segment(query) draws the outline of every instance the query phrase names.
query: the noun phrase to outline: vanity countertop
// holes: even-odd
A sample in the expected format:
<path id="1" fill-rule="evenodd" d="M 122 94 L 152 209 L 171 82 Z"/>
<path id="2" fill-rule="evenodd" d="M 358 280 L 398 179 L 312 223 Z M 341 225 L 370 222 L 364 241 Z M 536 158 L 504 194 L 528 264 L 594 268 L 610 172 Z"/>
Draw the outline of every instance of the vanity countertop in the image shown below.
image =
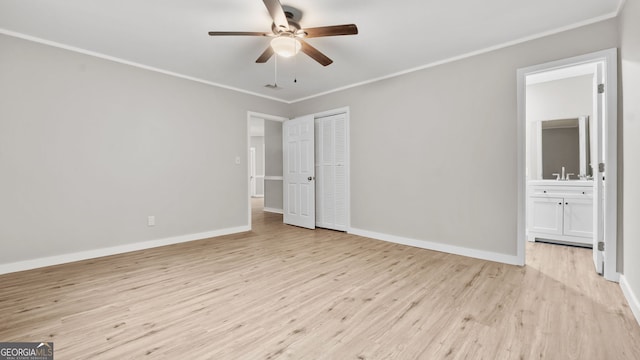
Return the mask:
<path id="1" fill-rule="evenodd" d="M 594 183 L 593 180 L 579 180 L 529 180 L 527 185 L 540 186 L 575 186 L 592 187 Z"/>

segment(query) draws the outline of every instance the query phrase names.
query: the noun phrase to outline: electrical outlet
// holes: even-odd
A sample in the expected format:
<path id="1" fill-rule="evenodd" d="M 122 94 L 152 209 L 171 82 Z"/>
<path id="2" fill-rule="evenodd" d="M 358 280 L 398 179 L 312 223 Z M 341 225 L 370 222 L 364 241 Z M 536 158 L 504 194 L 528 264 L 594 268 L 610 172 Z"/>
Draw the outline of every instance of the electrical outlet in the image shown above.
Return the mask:
<path id="1" fill-rule="evenodd" d="M 148 226 L 155 226 L 155 216 L 148 216 Z"/>

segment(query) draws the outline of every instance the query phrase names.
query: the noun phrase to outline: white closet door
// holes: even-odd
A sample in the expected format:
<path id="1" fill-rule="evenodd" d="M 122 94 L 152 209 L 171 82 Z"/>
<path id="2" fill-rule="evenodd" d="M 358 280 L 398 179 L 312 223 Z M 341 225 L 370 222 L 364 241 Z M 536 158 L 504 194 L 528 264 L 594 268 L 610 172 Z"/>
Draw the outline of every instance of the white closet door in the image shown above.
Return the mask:
<path id="1" fill-rule="evenodd" d="M 316 226 L 330 229 L 346 231 L 347 222 L 347 132 L 346 113 L 315 119 L 316 160 L 315 167 L 317 179 L 316 186 Z"/>

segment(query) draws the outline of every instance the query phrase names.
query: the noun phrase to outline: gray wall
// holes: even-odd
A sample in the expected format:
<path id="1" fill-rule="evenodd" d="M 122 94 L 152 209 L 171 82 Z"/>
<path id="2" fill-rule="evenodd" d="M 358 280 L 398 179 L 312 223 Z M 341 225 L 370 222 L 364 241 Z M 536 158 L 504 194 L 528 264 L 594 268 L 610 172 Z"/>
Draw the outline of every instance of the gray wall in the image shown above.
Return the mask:
<path id="1" fill-rule="evenodd" d="M 517 152 L 516 72 L 519 68 L 618 46 L 618 22 L 613 19 L 469 58 L 293 104 L 292 117 L 346 106 L 350 106 L 351 136 L 351 223 L 352 228 L 510 255 L 516 255 L 517 173 Z"/>
<path id="2" fill-rule="evenodd" d="M 624 156 L 623 195 L 623 247 L 624 251 L 623 266 L 623 274 L 630 288 L 638 299 L 640 296 L 640 221 L 640 186 L 638 186 L 640 175 L 640 123 L 640 24 L 640 1 L 626 1 L 621 16 L 620 38 L 621 43 L 622 84 L 624 102 L 622 114 L 623 120 L 623 152 Z"/>
<path id="3" fill-rule="evenodd" d="M 265 120 L 264 131 L 265 129 L 265 176 L 283 176 L 283 172 L 282 133 L 282 122 L 270 120 Z M 265 180 L 265 195 L 264 204 L 265 208 L 272 210 L 283 210 L 283 180 Z"/>
<path id="4" fill-rule="evenodd" d="M 222 89 L 7 36 L 0 35 L 0 237 L 0 264 L 184 235 L 248 226 L 247 110 L 286 116 L 286 104 Z M 156 227 L 147 227 L 147 215 L 156 215 Z M 242 164 L 234 164 L 238 155 Z"/>

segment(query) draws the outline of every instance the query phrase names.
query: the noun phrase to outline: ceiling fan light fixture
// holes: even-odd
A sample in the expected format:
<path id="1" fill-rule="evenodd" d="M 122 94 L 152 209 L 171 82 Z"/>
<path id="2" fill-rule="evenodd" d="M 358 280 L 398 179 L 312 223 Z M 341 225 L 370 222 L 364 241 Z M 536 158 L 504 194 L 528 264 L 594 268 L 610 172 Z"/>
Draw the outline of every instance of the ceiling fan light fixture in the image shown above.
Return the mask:
<path id="1" fill-rule="evenodd" d="M 275 53 L 283 57 L 291 57 L 295 55 L 299 52 L 301 48 L 301 44 L 299 40 L 292 36 L 278 36 L 271 40 L 270 44 Z"/>

